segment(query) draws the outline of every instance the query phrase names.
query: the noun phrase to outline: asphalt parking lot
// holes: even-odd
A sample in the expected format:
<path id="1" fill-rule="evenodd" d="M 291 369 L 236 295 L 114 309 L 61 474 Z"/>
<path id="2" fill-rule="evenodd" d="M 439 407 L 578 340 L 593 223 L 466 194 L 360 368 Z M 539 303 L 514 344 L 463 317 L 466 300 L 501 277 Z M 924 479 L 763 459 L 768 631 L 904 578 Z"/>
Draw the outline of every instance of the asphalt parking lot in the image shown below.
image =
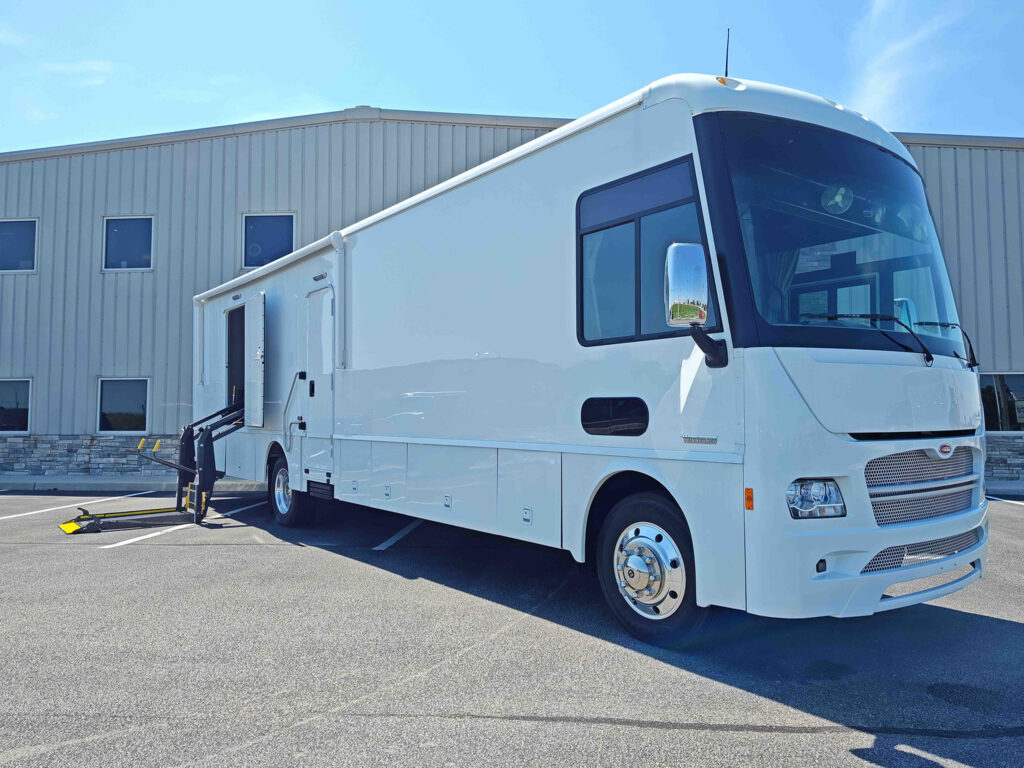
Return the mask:
<path id="1" fill-rule="evenodd" d="M 862 619 L 779 621 L 728 613 L 703 649 L 683 654 L 643 645 L 618 628 L 602 601 L 594 577 L 565 553 L 343 504 L 321 509 L 315 526 L 299 531 L 279 528 L 257 494 L 220 498 L 205 527 L 171 524 L 66 536 L 57 527 L 82 505 L 98 511 L 165 506 L 167 495 L 155 494 L 97 502 L 82 495 L 0 494 L 0 765 L 62 766 L 531 765 L 1023 765 L 1024 752 L 1024 505 L 992 502 L 990 560 L 985 578 L 964 591 L 929 604 Z"/>

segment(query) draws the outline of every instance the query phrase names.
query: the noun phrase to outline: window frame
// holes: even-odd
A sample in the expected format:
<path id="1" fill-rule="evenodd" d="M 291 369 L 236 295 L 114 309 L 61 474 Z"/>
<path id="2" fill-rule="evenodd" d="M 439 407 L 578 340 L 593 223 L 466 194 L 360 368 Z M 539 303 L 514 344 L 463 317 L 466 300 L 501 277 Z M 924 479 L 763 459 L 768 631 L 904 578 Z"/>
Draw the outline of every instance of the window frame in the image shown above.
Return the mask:
<path id="1" fill-rule="evenodd" d="M 114 214 L 102 216 L 100 261 L 101 273 L 141 273 L 154 271 L 157 256 L 155 246 L 156 235 L 155 214 L 127 214 L 119 215 Z M 150 244 L 150 267 L 107 267 L 106 263 L 107 241 L 107 221 L 117 219 L 149 219 L 151 223 Z"/>
<path id="2" fill-rule="evenodd" d="M 146 436 L 150 434 L 151 395 L 152 391 L 150 377 L 130 377 L 102 376 L 97 379 L 96 416 L 95 427 L 95 434 L 104 435 Z M 102 385 L 104 381 L 146 381 L 146 398 L 145 427 L 143 431 L 133 430 L 104 430 L 100 428 L 102 409 Z"/>
<path id="3" fill-rule="evenodd" d="M 292 223 L 292 247 L 290 253 L 296 251 L 298 212 L 294 210 L 290 211 L 249 211 L 241 212 L 240 227 L 240 269 L 244 272 L 250 272 L 267 265 L 249 266 L 245 265 L 246 245 L 246 219 L 251 216 L 287 216 L 291 217 Z"/>
<path id="4" fill-rule="evenodd" d="M 642 272 L 640 220 L 646 216 L 693 203 L 696 207 L 696 214 L 709 277 L 709 302 L 713 308 L 716 325 L 703 327 L 708 334 L 725 331 L 717 291 L 717 281 L 713 268 L 694 160 L 695 154 L 691 153 L 582 191 L 576 201 L 575 236 L 576 244 L 576 338 L 581 346 L 590 347 L 693 335 L 690 327 L 651 333 L 642 332 Z M 632 335 L 589 340 L 584 336 L 584 301 L 583 240 L 585 236 L 627 223 L 634 223 L 634 331 Z M 678 165 L 688 166 L 692 193 L 690 197 L 646 209 L 583 229 L 580 224 L 580 207 L 585 197 L 653 174 Z"/>
<path id="5" fill-rule="evenodd" d="M 4 269 L 0 268 L 0 275 L 29 274 L 35 274 L 38 272 L 39 258 L 39 227 L 40 221 L 39 217 L 29 217 L 0 217 L 0 223 L 7 222 L 25 222 L 30 221 L 34 223 L 33 252 L 33 267 L 30 269 Z"/>
<path id="6" fill-rule="evenodd" d="M 1024 376 L 1024 371 L 978 371 L 979 380 L 979 394 L 980 392 L 980 377 L 985 376 Z M 986 430 L 984 434 L 995 435 L 1018 436 L 1024 435 L 1024 429 L 1020 430 Z M 985 419 L 984 412 L 984 403 L 982 403 L 983 410 L 982 419 L 983 426 Z M 998 397 L 997 399 L 997 408 L 998 406 Z"/>
<path id="7" fill-rule="evenodd" d="M 0 382 L 10 381 L 21 382 L 28 382 L 29 388 L 28 410 L 27 419 L 27 428 L 24 430 L 7 430 L 0 428 L 0 435 L 7 436 L 15 436 L 28 435 L 32 433 L 33 421 L 33 410 L 32 406 L 33 396 L 33 381 L 32 377 L 0 377 Z"/>

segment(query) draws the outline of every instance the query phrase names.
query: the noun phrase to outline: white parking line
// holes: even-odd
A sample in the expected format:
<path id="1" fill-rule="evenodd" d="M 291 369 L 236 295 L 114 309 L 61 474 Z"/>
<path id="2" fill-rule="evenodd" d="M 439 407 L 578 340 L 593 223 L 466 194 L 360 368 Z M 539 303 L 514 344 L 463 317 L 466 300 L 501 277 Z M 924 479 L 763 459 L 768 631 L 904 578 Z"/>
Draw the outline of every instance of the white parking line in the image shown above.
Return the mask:
<path id="1" fill-rule="evenodd" d="M 0 520 L 5 520 L 65 509 L 76 507 L 85 504 L 93 505 L 105 502 L 148 494 L 154 491 L 145 491 L 116 497 L 112 497 L 97 499 L 85 499 L 69 504 L 45 509 L 26 512 L 0 517 Z"/>
<path id="2" fill-rule="evenodd" d="M 378 551 L 385 550 L 404 537 L 421 524 L 424 521 L 421 519 L 417 519 L 405 526 L 395 534 L 380 544 L 374 547 L 373 550 Z"/>
<path id="3" fill-rule="evenodd" d="M 114 548 L 126 545 L 182 529 L 193 526 L 193 523 L 184 523 L 115 543 L 101 546 L 99 548 L 104 549 Z M 212 520 L 230 517 L 238 513 L 252 509 L 257 507 L 264 506 L 266 502 L 261 502 L 210 516 L 206 519 Z"/>
<path id="4" fill-rule="evenodd" d="M 1006 499 L 1001 498 L 999 497 L 987 496 L 988 499 L 1017 505 L 1024 506 L 1024 502 Z"/>
<path id="5" fill-rule="evenodd" d="M 126 540 L 107 545 L 100 546 L 99 549 L 105 549 L 114 548 L 130 544 L 139 541 L 162 535 L 174 531 L 193 526 L 193 523 L 186 523 L 153 532 Z"/>
<path id="6" fill-rule="evenodd" d="M 261 501 L 261 502 L 225 512 L 216 514 L 209 517 L 206 519 L 211 519 L 228 518 L 238 513 L 266 505 L 266 501 Z"/>

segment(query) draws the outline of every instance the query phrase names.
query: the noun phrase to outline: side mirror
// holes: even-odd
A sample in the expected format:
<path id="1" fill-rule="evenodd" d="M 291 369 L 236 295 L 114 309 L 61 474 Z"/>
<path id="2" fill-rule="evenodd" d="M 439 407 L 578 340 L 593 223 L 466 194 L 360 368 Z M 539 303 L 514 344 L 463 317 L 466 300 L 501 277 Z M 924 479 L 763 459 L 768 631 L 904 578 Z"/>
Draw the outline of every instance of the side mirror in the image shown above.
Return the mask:
<path id="1" fill-rule="evenodd" d="M 704 326 L 708 320 L 709 289 L 706 256 L 702 245 L 690 243 L 673 243 L 668 247 L 665 264 L 665 307 L 667 324 L 672 327 Z"/>
<path id="2" fill-rule="evenodd" d="M 666 322 L 671 327 L 689 327 L 695 343 L 705 355 L 706 365 L 710 368 L 723 368 L 728 362 L 726 341 L 712 339 L 704 329 L 708 321 L 709 293 L 709 280 L 706 255 L 702 245 L 691 243 L 673 243 L 668 247 L 665 265 L 665 300 Z"/>

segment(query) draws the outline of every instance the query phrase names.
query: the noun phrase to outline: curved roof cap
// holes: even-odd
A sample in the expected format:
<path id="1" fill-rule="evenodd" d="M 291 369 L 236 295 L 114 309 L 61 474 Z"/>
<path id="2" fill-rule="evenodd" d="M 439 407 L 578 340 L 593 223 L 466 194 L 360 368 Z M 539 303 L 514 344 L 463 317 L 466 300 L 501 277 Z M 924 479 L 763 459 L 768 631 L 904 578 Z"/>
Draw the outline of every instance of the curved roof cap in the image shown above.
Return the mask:
<path id="1" fill-rule="evenodd" d="M 741 111 L 768 114 L 819 125 L 855 135 L 877 144 L 899 156 L 916 167 L 913 158 L 901 142 L 875 122 L 853 110 L 830 100 L 801 91 L 758 81 L 734 78 L 724 78 L 724 86 L 715 76 L 696 74 L 676 74 L 654 81 L 641 91 L 645 105 L 652 105 L 667 99 L 677 98 L 688 102 L 693 114 L 721 110 Z"/>

